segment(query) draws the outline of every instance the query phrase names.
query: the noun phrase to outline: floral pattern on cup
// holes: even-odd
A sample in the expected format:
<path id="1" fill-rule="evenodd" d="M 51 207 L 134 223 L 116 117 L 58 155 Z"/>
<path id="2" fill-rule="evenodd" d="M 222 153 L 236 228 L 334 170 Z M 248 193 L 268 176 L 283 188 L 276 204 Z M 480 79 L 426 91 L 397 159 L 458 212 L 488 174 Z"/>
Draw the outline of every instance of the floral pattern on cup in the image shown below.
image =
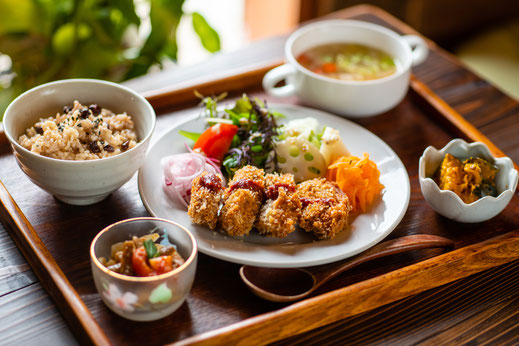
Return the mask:
<path id="1" fill-rule="evenodd" d="M 173 295 L 171 289 L 165 284 L 167 283 L 163 283 L 161 284 L 151 291 L 148 301 L 153 304 L 166 303 L 170 301 Z"/>
<path id="2" fill-rule="evenodd" d="M 123 311 L 128 312 L 133 312 L 135 309 L 134 305 L 138 302 L 138 298 L 136 294 L 129 292 L 122 292 L 115 284 L 111 283 L 104 283 L 103 286 L 104 287 L 103 296 L 110 302 L 112 306 Z"/>

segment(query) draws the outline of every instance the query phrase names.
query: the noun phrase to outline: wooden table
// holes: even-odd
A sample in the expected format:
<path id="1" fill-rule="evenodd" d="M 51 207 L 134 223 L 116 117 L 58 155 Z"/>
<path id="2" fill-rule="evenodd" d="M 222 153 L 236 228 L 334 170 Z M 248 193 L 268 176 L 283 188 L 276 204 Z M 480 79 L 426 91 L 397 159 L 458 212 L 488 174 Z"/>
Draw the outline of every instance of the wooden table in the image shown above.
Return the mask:
<path id="1" fill-rule="evenodd" d="M 396 302 L 284 340 L 280 344 L 344 344 L 348 343 L 399 344 L 482 343 L 514 344 L 519 341 L 518 313 L 519 309 L 519 261 L 514 261 L 421 293 Z M 427 62 L 414 69 L 415 76 L 473 124 L 515 161 L 519 161 L 519 104 L 468 70 L 456 59 L 439 48 L 433 46 L 434 50 Z M 0 226 L 0 344 L 75 344 L 76 340 L 26 262 L 2 226 Z M 225 78 L 247 70 L 267 68 L 282 60 L 285 36 L 255 43 L 242 51 L 218 55 L 202 65 L 143 77 L 125 84 L 149 96 L 156 108 L 161 108 L 165 99 L 153 96 L 159 88 L 165 91 L 173 85 L 178 104 L 187 103 L 193 105 L 191 85 L 206 81 L 202 91 L 210 92 L 213 80 L 226 83 Z M 377 22 L 381 17 L 396 30 L 408 33 L 411 29 L 376 8 L 365 5 L 334 13 L 332 17 L 360 19 Z M 252 79 L 235 84 L 229 83 L 229 90 L 242 90 L 258 82 Z M 0 180 L 9 179 L 11 166 L 7 167 L 0 166 Z M 136 191 L 136 180 L 134 176 L 121 190 Z M 330 287 L 340 287 L 345 283 L 337 279 Z M 163 108 L 163 112 L 173 111 Z"/>

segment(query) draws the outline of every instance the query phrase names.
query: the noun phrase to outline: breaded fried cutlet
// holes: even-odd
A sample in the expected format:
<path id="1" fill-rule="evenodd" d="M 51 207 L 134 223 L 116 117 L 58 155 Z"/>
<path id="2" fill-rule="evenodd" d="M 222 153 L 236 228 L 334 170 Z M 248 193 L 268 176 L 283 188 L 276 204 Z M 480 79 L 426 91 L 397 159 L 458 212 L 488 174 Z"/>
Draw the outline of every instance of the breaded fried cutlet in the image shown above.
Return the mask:
<path id="1" fill-rule="evenodd" d="M 188 215 L 193 223 L 201 225 L 207 225 L 210 229 L 215 229 L 218 219 L 218 213 L 224 192 L 222 178 L 216 174 L 211 174 L 205 171 L 201 175 L 195 178 L 192 183 L 191 198 L 188 210 Z"/>
<path id="2" fill-rule="evenodd" d="M 294 231 L 301 213 L 301 204 L 298 193 L 296 192 L 297 188 L 292 174 L 285 174 L 281 175 L 273 174 L 267 174 L 265 178 L 265 193 L 266 201 L 263 205 L 255 225 L 260 234 L 269 236 L 282 238 Z"/>
<path id="3" fill-rule="evenodd" d="M 299 221 L 299 226 L 308 232 L 313 232 L 316 237 L 320 239 L 334 238 L 340 232 L 347 228 L 348 224 L 348 217 L 351 206 L 347 196 L 342 190 L 340 190 L 335 182 L 330 182 L 323 178 L 318 178 L 306 181 L 298 185 L 297 194 L 298 192 L 302 205 L 302 212 Z"/>
<path id="4" fill-rule="evenodd" d="M 248 165 L 237 170 L 234 175 L 230 184 L 229 185 L 234 181 L 245 179 L 256 181 L 258 183 L 262 182 L 263 186 L 264 186 L 265 182 L 265 173 L 263 169 Z"/>
<path id="5" fill-rule="evenodd" d="M 222 227 L 230 236 L 239 236 L 248 235 L 253 226 L 260 209 L 264 196 L 265 179 L 263 170 L 252 166 L 246 166 L 237 170 L 226 191 L 224 197 L 224 201 L 219 218 Z"/>

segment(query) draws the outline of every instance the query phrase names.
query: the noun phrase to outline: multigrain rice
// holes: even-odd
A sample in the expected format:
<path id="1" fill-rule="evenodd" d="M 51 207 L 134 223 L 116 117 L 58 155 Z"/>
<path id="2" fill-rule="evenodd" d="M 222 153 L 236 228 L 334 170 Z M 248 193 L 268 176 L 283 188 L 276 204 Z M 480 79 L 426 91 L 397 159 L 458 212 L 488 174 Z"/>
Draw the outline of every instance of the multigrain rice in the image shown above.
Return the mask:
<path id="1" fill-rule="evenodd" d="M 88 107 L 81 105 L 78 101 L 74 101 L 73 108 L 65 106 L 63 114 L 58 113 L 55 117 L 42 118 L 33 126 L 27 129 L 24 135 L 20 136 L 18 141 L 24 148 L 41 155 L 64 160 L 90 160 L 113 156 L 135 147 L 138 141 L 133 122 L 130 116 L 125 113 L 115 114 L 110 110 L 93 105 Z"/>

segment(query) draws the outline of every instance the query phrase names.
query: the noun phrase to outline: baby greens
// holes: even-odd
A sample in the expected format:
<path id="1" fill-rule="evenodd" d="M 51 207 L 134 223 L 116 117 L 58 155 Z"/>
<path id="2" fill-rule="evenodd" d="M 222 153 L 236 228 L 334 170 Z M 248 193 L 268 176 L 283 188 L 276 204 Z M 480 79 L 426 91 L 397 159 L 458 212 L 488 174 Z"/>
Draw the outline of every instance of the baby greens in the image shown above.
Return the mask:
<path id="1" fill-rule="evenodd" d="M 232 177 L 235 171 L 246 165 L 251 165 L 269 170 L 277 170 L 277 160 L 274 151 L 274 140 L 278 134 L 278 126 L 275 119 L 284 116 L 279 113 L 269 111 L 265 103 L 256 98 L 252 99 L 245 94 L 235 102 L 234 108 L 218 109 L 218 102 L 222 100 L 226 95 L 224 94 L 217 97 L 205 97 L 198 95 L 202 100 L 202 103 L 205 107 L 204 112 L 207 122 L 211 124 L 218 123 L 223 123 L 232 124 L 238 126 L 238 130 L 232 141 L 231 148 L 223 158 L 222 165 L 229 176 Z M 195 140 L 197 134 L 193 133 L 189 133 L 181 130 L 179 133 L 188 138 Z"/>

